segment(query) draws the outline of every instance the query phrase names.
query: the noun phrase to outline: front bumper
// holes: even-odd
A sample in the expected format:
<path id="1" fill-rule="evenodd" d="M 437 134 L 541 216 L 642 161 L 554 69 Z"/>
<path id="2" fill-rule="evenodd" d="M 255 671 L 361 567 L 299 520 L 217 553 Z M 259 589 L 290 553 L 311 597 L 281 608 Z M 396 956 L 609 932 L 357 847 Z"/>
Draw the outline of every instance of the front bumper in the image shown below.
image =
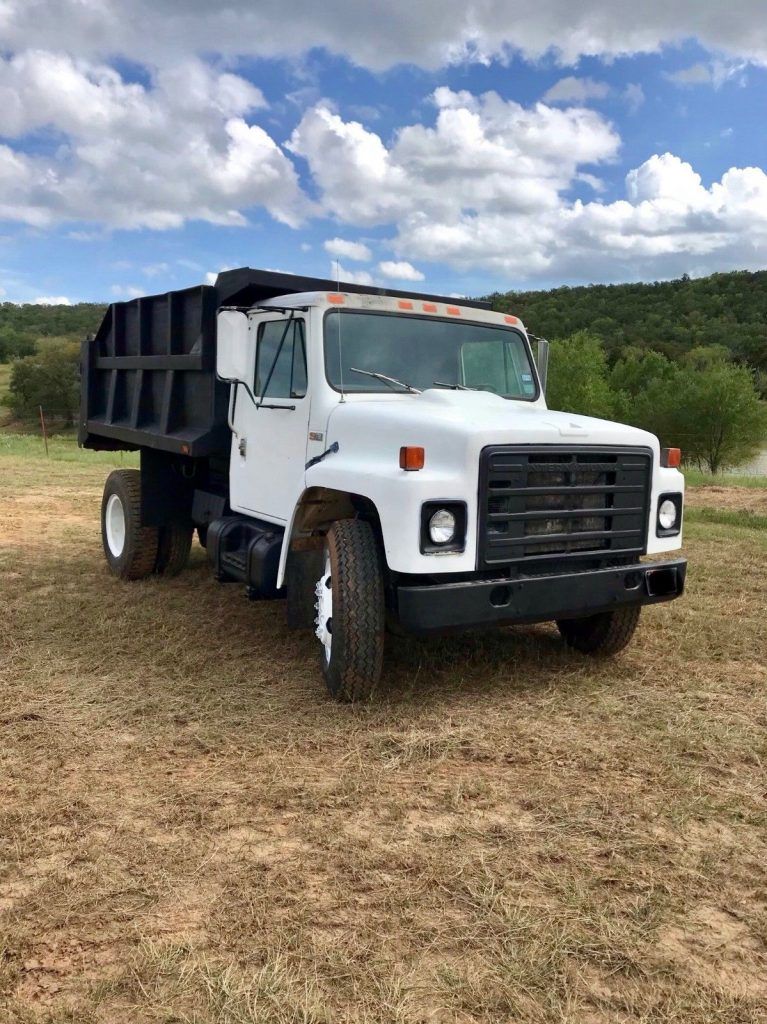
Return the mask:
<path id="1" fill-rule="evenodd" d="M 651 604 L 674 599 L 683 593 L 687 563 L 684 558 L 660 563 L 645 563 L 620 567 L 555 575 L 403 587 L 398 588 L 398 615 L 400 623 L 407 630 L 420 633 L 583 617 L 629 605 Z"/>

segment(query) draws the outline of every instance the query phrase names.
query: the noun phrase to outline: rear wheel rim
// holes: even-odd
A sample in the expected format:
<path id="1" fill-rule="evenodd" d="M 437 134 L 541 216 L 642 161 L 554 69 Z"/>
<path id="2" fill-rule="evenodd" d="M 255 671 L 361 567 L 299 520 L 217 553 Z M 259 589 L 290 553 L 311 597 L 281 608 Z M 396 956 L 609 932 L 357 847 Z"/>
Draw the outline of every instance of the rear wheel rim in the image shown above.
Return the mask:
<path id="1" fill-rule="evenodd" d="M 316 604 L 315 634 L 323 646 L 325 662 L 329 666 L 332 652 L 332 631 L 333 597 L 330 554 L 326 549 L 324 563 L 323 572 L 315 587 Z"/>
<path id="2" fill-rule="evenodd" d="M 105 513 L 105 529 L 108 548 L 113 557 L 118 558 L 122 555 L 125 545 L 126 528 L 124 506 L 118 494 L 111 494 L 108 500 Z"/>

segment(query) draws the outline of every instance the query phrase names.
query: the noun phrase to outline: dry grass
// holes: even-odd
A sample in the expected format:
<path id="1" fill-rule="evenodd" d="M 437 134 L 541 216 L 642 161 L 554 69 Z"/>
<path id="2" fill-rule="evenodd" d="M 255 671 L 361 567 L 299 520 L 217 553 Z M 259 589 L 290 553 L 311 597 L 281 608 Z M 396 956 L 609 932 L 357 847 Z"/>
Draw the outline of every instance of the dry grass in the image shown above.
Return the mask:
<path id="1" fill-rule="evenodd" d="M 199 548 L 180 579 L 124 585 L 108 577 L 99 548 L 98 505 L 106 465 L 0 456 L 2 632 L 0 926 L 0 1020 L 22 1024 L 185 1022 L 197 1024 L 496 1022 L 744 1024 L 764 1020 L 767 1005 L 766 608 L 767 533 L 704 523 L 689 529 L 690 590 L 685 600 L 646 611 L 635 647 L 611 665 L 567 655 L 549 626 L 432 642 L 390 641 L 385 695 L 374 705 L 352 710 L 331 703 L 320 688 L 311 638 L 286 632 L 282 603 L 248 603 L 239 587 L 215 584 Z"/>

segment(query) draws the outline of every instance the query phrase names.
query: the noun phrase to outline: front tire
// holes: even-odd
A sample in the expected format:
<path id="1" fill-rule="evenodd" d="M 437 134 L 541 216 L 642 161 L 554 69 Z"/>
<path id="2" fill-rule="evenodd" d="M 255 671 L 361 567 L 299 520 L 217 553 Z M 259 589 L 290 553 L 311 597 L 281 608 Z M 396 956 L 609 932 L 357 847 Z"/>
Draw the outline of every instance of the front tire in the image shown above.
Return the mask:
<path id="1" fill-rule="evenodd" d="M 375 535 L 369 523 L 358 520 L 341 520 L 334 523 L 326 536 L 320 577 L 315 586 L 316 605 L 315 632 L 321 644 L 320 659 L 324 678 L 330 694 L 339 701 L 352 702 L 370 699 L 379 681 L 382 669 L 384 645 L 384 591 L 382 567 Z"/>
<path id="2" fill-rule="evenodd" d="M 641 605 L 630 605 L 616 610 L 578 619 L 557 620 L 558 628 L 567 645 L 583 653 L 599 657 L 607 657 L 617 654 L 627 646 L 632 639 L 638 623 L 641 609 Z"/>
<path id="3" fill-rule="evenodd" d="M 158 528 L 141 526 L 141 480 L 139 470 L 115 470 L 108 476 L 104 489 L 101 512 L 102 541 L 105 555 L 110 571 L 119 578 L 130 580 L 142 579 L 154 573 L 158 552 Z"/>

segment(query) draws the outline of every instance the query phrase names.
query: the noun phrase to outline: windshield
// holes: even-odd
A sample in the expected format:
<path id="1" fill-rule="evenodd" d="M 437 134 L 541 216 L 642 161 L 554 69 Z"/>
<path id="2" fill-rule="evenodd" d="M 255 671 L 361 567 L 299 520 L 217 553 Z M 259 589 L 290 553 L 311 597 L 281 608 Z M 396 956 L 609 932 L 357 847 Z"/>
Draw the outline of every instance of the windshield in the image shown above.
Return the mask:
<path id="1" fill-rule="evenodd" d="M 487 391 L 509 398 L 531 401 L 536 398 L 537 388 L 526 344 L 521 334 L 515 330 L 464 322 L 391 314 L 332 310 L 325 317 L 325 363 L 327 379 L 335 389 L 347 392 L 388 392 L 405 389 L 405 385 L 422 390 L 438 384 Z M 400 389 L 377 377 L 360 374 L 360 370 L 385 376 L 404 385 Z"/>

